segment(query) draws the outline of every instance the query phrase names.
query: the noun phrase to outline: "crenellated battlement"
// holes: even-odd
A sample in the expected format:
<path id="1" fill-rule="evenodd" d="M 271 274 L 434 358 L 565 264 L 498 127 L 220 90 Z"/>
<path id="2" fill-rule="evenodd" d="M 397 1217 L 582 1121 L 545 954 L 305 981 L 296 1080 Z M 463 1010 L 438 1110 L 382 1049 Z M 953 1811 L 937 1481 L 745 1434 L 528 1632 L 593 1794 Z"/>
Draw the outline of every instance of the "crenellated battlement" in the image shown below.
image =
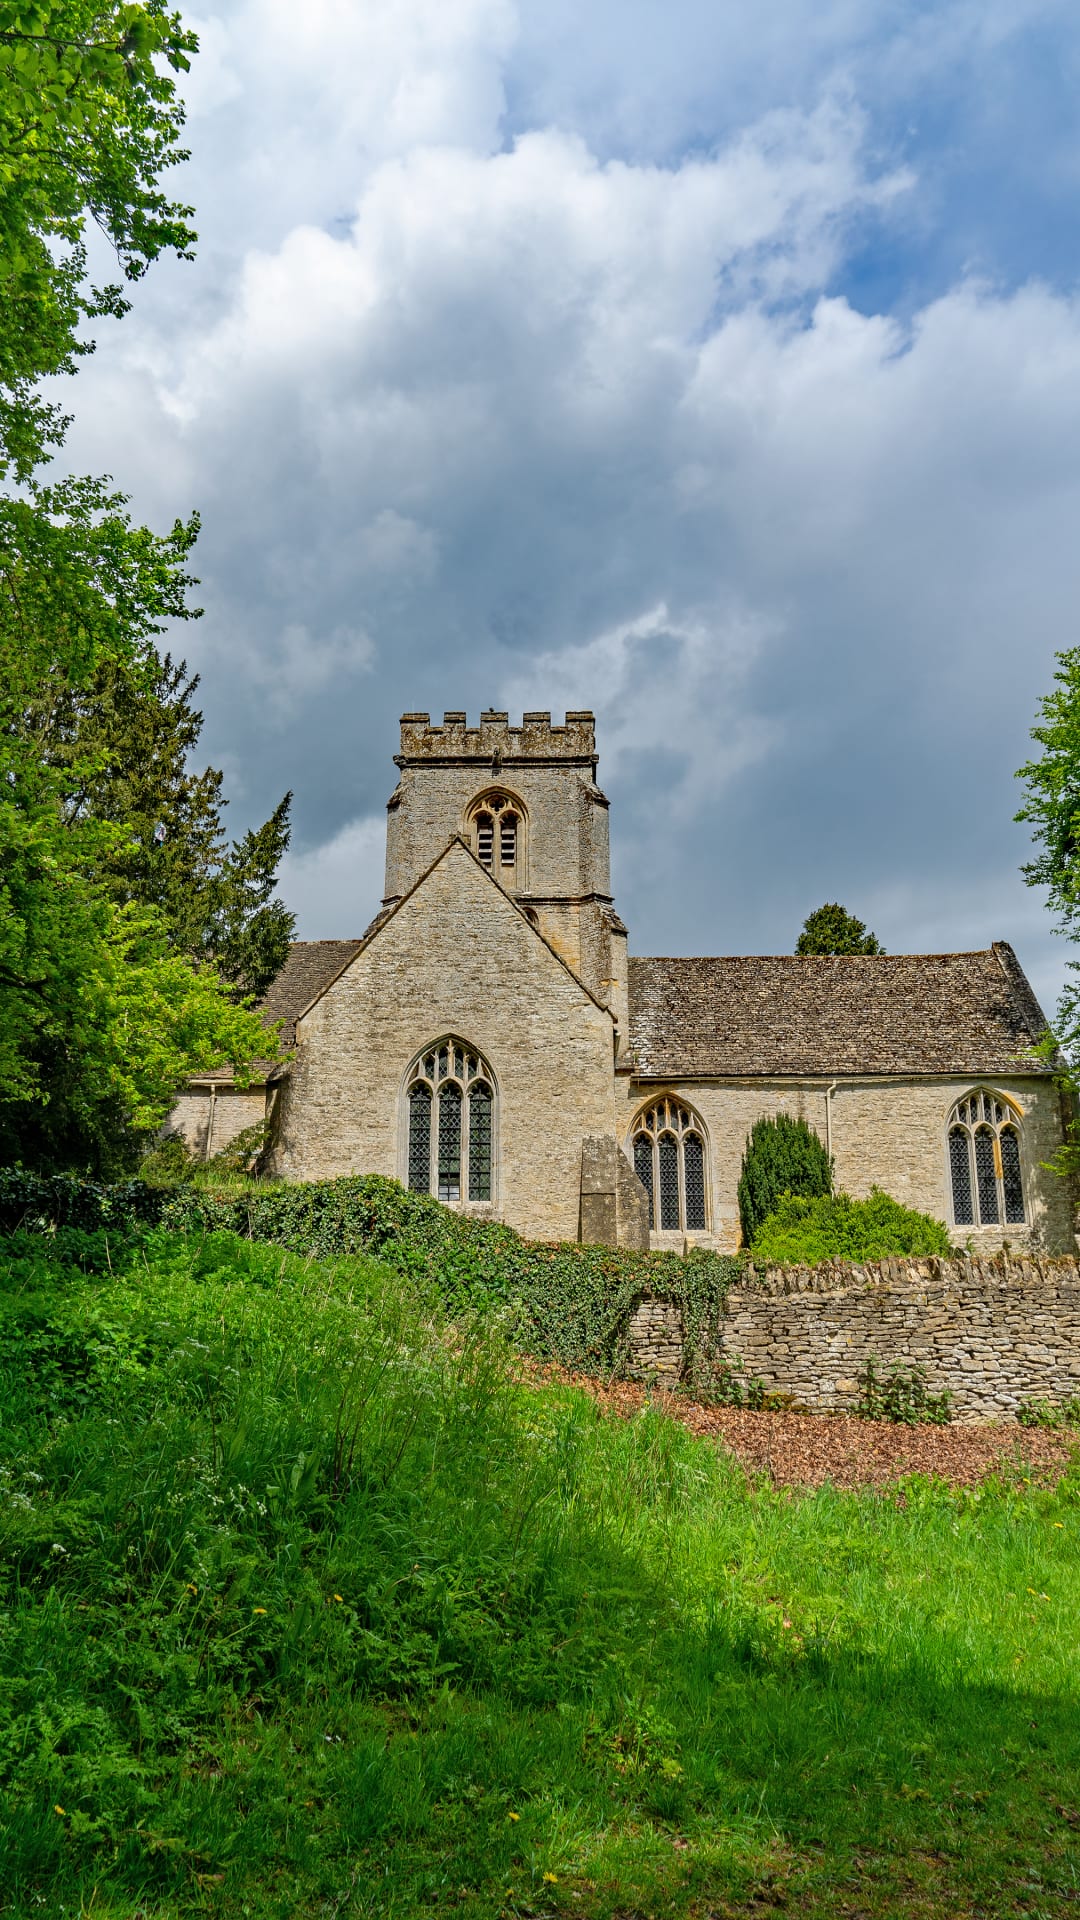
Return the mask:
<path id="1" fill-rule="evenodd" d="M 511 726 L 506 711 L 484 710 L 478 726 L 469 727 L 466 712 L 446 711 L 441 723 L 433 723 L 428 712 L 405 713 L 401 718 L 401 750 L 395 758 L 399 768 L 420 763 L 517 765 L 550 762 L 577 763 L 591 767 L 596 765 L 595 718 L 591 711 L 567 711 L 563 725 L 553 724 L 550 712 L 525 712 L 520 726 Z"/>

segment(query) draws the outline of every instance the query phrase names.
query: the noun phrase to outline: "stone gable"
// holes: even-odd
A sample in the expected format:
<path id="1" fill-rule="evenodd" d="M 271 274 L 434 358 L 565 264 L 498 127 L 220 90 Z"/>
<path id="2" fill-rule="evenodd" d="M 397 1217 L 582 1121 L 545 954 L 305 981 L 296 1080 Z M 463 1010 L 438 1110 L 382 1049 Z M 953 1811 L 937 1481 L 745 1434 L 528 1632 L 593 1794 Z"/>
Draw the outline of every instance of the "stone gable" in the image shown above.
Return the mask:
<path id="1" fill-rule="evenodd" d="M 400 1178 L 405 1174 L 404 1077 L 414 1057 L 447 1034 L 483 1054 L 496 1081 L 496 1191 L 491 1210 L 522 1232 L 538 1237 L 578 1237 L 583 1138 L 614 1132 L 613 1021 L 462 844 L 454 843 L 297 1022 L 297 1058 L 285 1082 L 273 1171 L 298 1180 L 366 1170 Z"/>

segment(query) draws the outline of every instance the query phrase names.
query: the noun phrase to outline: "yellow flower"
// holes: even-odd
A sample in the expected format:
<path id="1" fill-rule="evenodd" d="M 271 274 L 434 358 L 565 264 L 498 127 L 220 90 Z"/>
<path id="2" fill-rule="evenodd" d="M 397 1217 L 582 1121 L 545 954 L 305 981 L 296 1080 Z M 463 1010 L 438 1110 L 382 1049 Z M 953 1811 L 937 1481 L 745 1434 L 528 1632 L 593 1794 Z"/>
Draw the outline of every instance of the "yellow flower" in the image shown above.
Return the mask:
<path id="1" fill-rule="evenodd" d="M 65 1809 L 57 1803 L 54 1807 L 54 1811 L 58 1816 L 66 1817 Z"/>
<path id="2" fill-rule="evenodd" d="M 334 1601 L 338 1603 L 342 1603 L 343 1597 L 338 1593 L 334 1593 L 332 1597 Z"/>
<path id="3" fill-rule="evenodd" d="M 520 1816 L 517 1812 L 509 1811 L 508 1814 L 508 1819 L 513 1822 L 517 1822 L 520 1820 Z"/>
<path id="4" fill-rule="evenodd" d="M 550 1872 L 545 1872 L 543 1876 L 543 1882 L 549 1884 L 557 1884 L 558 1876 Z"/>
<path id="5" fill-rule="evenodd" d="M 253 1608 L 253 1615 L 265 1615 L 267 1611 L 265 1608 L 260 1607 Z"/>
<path id="6" fill-rule="evenodd" d="M 1057 1522 L 1059 1523 L 1053 1523 L 1054 1529 L 1063 1529 L 1064 1523 Z"/>

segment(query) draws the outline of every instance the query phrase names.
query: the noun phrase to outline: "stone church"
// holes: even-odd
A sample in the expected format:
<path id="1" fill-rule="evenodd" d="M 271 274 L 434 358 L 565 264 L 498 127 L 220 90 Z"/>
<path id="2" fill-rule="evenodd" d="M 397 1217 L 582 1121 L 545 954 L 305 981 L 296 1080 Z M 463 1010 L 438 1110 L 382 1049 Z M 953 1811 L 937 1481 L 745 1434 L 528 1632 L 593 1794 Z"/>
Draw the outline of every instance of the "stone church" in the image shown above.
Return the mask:
<path id="1" fill-rule="evenodd" d="M 295 1181 L 377 1171 L 471 1214 L 499 1219 L 531 1237 L 641 1246 L 735 1248 L 740 1234 L 736 1187 L 747 1133 L 757 1117 L 782 1111 L 806 1118 L 834 1157 L 836 1185 L 859 1197 L 876 1187 L 947 1222 L 959 1243 L 1074 1249 L 1070 1189 L 1044 1167 L 1063 1139 L 1064 1111 L 1050 1071 L 1028 1051 L 1047 1024 L 1009 944 L 958 954 L 845 957 L 631 957 L 610 888 L 608 802 L 599 786 L 593 714 L 526 713 L 519 728 L 490 710 L 472 727 L 463 712 L 402 717 L 397 785 L 388 802 L 385 899 L 362 937 L 297 943 L 265 1001 L 268 1016 L 282 1021 L 291 1056 L 244 1090 L 225 1071 L 192 1081 L 173 1117 L 195 1154 L 209 1158 L 255 1120 L 269 1120 L 269 1172 Z"/>

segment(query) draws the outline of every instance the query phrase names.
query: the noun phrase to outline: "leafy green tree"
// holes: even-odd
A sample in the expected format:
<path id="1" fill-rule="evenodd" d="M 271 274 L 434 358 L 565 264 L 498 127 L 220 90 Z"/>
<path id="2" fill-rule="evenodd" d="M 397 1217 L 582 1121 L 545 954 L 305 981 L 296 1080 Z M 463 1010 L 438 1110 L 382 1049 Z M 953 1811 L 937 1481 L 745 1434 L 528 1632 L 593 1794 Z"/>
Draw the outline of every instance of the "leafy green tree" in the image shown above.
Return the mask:
<path id="1" fill-rule="evenodd" d="M 884 952 L 873 933 L 867 930 L 864 923 L 851 915 L 839 903 L 828 903 L 809 914 L 794 950 L 801 955 L 876 955 Z"/>
<path id="2" fill-rule="evenodd" d="M 738 1187 L 738 1199 L 744 1244 L 753 1247 L 758 1229 L 774 1212 L 784 1194 L 818 1196 L 832 1193 L 832 1161 L 820 1140 L 805 1120 L 782 1113 L 756 1121 L 750 1132 L 745 1149 Z"/>
<path id="3" fill-rule="evenodd" d="M 1021 868 L 1028 885 L 1047 887 L 1049 906 L 1059 922 L 1059 930 L 1074 939 L 1080 936 L 1080 646 L 1059 653 L 1054 690 L 1040 701 L 1041 721 L 1031 731 L 1031 737 L 1044 749 L 1040 757 L 1025 764 L 1016 774 L 1027 786 L 1027 799 L 1015 819 L 1029 824 L 1038 850 L 1036 857 Z"/>
<path id="4" fill-rule="evenodd" d="M 43 753 L 64 777 L 63 816 L 72 825 L 92 818 L 125 828 L 99 869 L 116 901 L 154 907 L 160 911 L 172 948 L 198 962 L 211 962 L 239 993 L 260 996 L 285 963 L 295 918 L 275 895 L 278 868 L 289 843 L 291 794 L 286 794 L 268 821 L 228 846 L 222 827 L 222 773 L 212 768 L 192 772 L 189 762 L 200 737 L 203 716 L 193 703 L 199 678 L 187 674 L 186 663 L 152 653 L 139 667 L 106 658 L 84 684 L 45 690 L 38 727 Z"/>
<path id="5" fill-rule="evenodd" d="M 1029 885 L 1047 888 L 1048 904 L 1057 922 L 1057 931 L 1074 941 L 1080 938 L 1080 651 L 1080 646 L 1058 652 L 1054 690 L 1039 702 L 1040 723 L 1031 729 L 1031 737 L 1044 751 L 1019 769 L 1017 775 L 1026 785 L 1026 803 L 1014 817 L 1030 826 L 1037 856 L 1020 869 Z M 1053 1031 L 1047 1031 L 1035 1051 L 1057 1068 L 1060 1086 L 1072 1097 L 1068 1105 L 1076 1116 L 1080 1084 L 1080 962 L 1068 962 L 1068 979 L 1057 1006 Z M 1074 1116 L 1068 1127 L 1066 1142 L 1051 1164 L 1064 1176 L 1080 1176 L 1080 1126 Z"/>
<path id="6" fill-rule="evenodd" d="M 68 419 L 40 386 L 45 377 L 73 371 L 91 345 L 85 326 L 127 307 L 122 287 L 89 284 L 84 229 L 92 219 L 112 243 L 125 280 L 136 280 L 163 250 L 190 254 L 188 211 L 163 194 L 160 175 L 179 158 L 183 114 L 171 73 L 184 68 L 196 41 L 158 1 L 18 0 L 0 12 L 0 479 L 9 490 L 0 495 L 0 1151 L 41 1162 L 58 1155 L 79 1166 L 110 1165 L 167 1112 L 177 1085 L 196 1063 L 243 1065 L 273 1047 L 257 1016 L 237 1005 L 212 967 L 197 967 L 172 947 L 163 915 L 137 899 L 118 900 L 108 872 L 121 858 L 127 828 L 88 812 L 65 814 L 73 767 L 54 765 L 43 751 L 41 693 L 45 686 L 79 688 L 107 662 L 152 671 L 155 638 L 168 619 L 189 617 L 187 560 L 198 529 L 195 517 L 161 536 L 131 523 L 124 497 L 101 478 L 44 479 L 41 469 L 62 445 Z"/>

